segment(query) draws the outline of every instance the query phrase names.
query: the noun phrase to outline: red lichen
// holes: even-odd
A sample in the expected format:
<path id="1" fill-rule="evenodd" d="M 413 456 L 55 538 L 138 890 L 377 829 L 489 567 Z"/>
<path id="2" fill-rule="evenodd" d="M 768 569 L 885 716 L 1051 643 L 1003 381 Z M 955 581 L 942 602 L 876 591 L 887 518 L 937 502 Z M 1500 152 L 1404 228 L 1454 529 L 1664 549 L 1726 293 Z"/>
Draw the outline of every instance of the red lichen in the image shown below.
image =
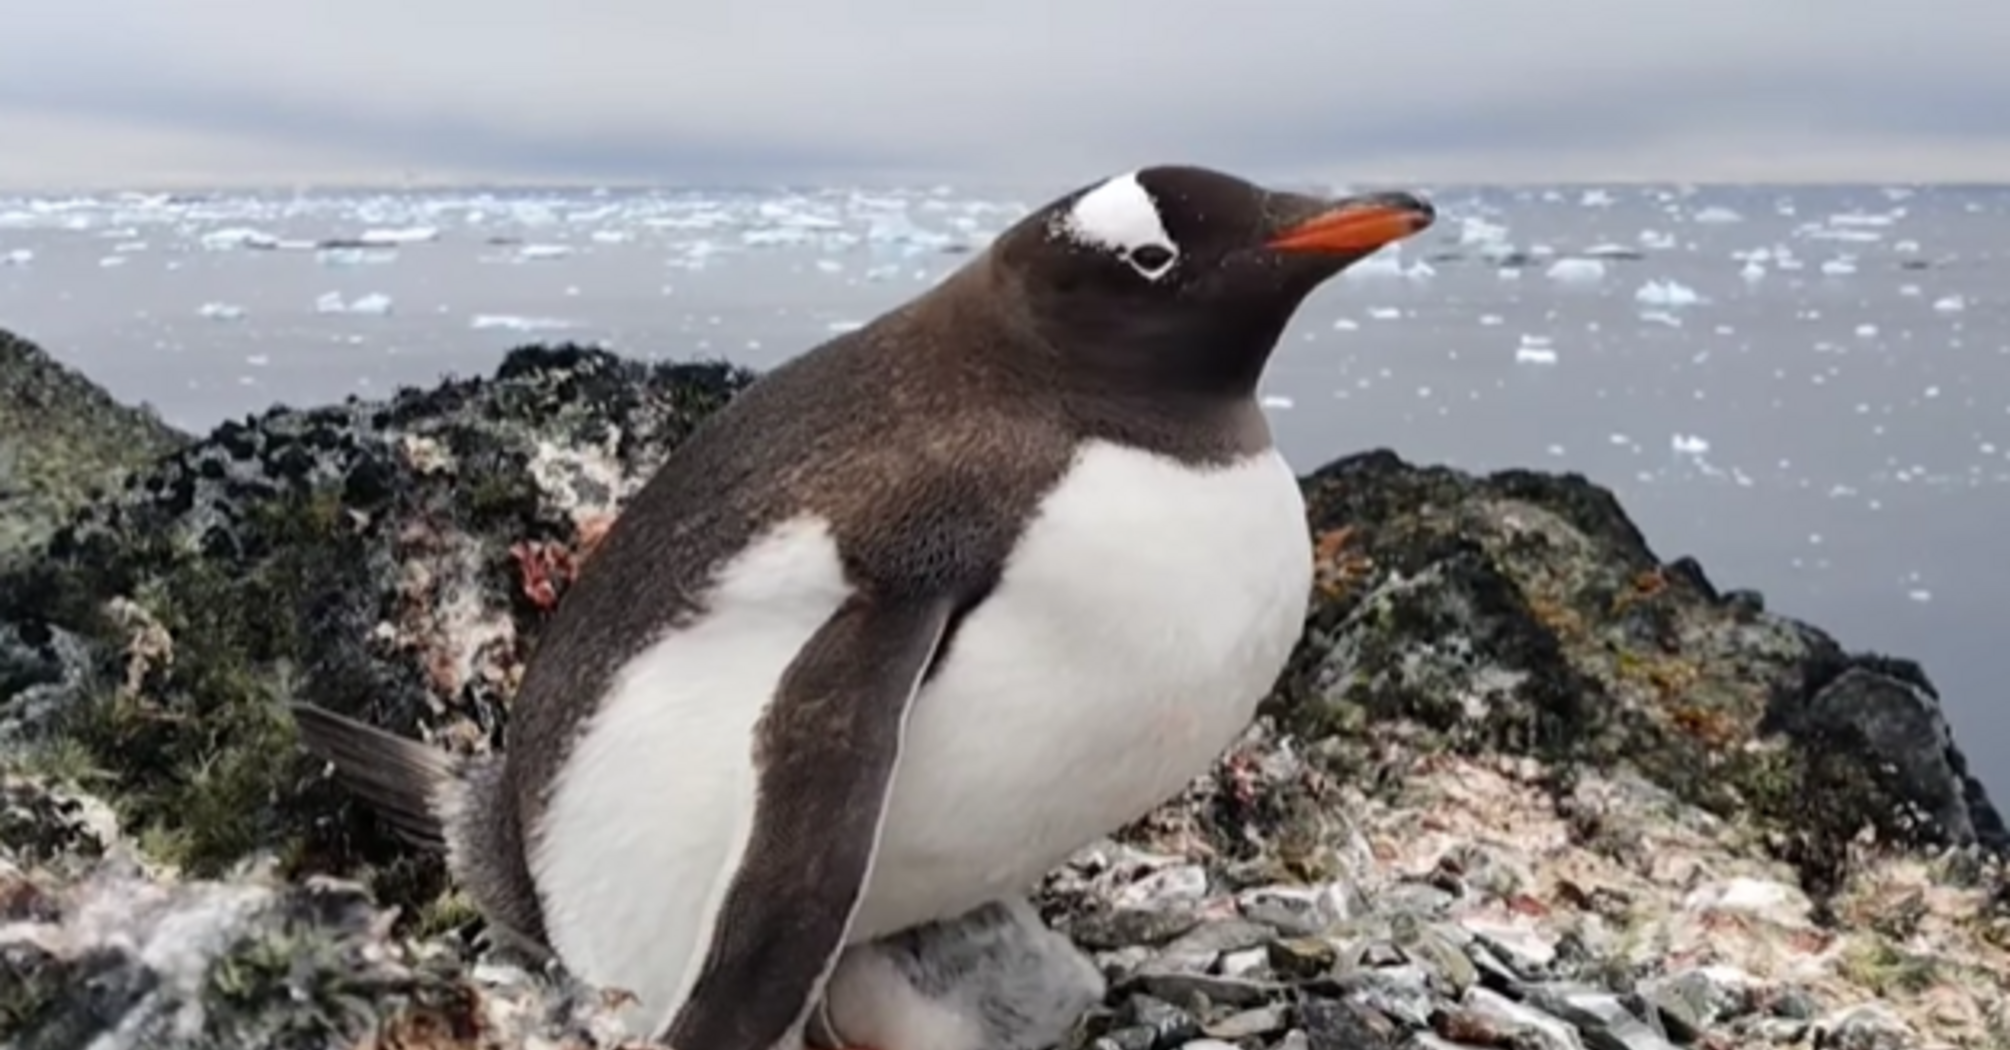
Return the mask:
<path id="1" fill-rule="evenodd" d="M 525 596 L 539 609 L 548 611 L 556 606 L 563 584 L 571 582 L 576 576 L 578 567 L 576 558 L 564 545 L 549 541 L 519 541 L 509 549 L 518 569 L 520 588 Z"/>

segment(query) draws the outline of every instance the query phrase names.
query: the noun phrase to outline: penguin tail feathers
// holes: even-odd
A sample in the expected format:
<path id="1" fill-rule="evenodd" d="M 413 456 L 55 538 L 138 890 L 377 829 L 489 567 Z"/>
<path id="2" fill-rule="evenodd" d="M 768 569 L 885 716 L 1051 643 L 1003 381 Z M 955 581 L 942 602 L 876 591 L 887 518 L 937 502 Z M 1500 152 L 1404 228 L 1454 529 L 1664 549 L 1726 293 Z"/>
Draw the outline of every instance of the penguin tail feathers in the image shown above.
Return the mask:
<path id="1" fill-rule="evenodd" d="M 333 765 L 336 781 L 371 807 L 404 840 L 417 847 L 444 853 L 447 849 L 447 821 L 444 811 L 457 795 L 462 759 L 444 750 L 381 730 L 310 704 L 296 703 L 289 705 L 301 742 L 310 753 Z"/>

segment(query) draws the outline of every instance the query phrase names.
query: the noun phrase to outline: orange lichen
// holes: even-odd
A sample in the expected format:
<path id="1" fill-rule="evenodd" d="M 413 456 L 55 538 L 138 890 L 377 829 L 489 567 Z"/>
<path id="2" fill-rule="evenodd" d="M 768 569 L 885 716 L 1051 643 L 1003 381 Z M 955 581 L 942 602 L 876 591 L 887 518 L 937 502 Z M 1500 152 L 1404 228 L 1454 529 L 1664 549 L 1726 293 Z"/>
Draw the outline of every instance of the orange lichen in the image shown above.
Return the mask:
<path id="1" fill-rule="evenodd" d="M 1354 531 L 1349 527 L 1341 527 L 1316 534 L 1314 546 L 1315 566 L 1315 583 L 1321 593 L 1328 598 L 1337 598 L 1370 573 L 1373 567 L 1372 558 L 1346 549 Z"/>
<path id="2" fill-rule="evenodd" d="M 1615 615 L 1639 602 L 1650 600 L 1666 592 L 1670 584 L 1665 570 L 1658 566 L 1635 574 L 1630 580 L 1626 588 L 1614 595 L 1610 605 L 1611 610 Z"/>
<path id="3" fill-rule="evenodd" d="M 1727 746 L 1734 742 L 1739 736 L 1736 720 L 1723 710 L 1687 705 L 1675 707 L 1670 716 L 1672 721 L 1678 730 L 1706 744 L 1717 747 Z"/>
<path id="4" fill-rule="evenodd" d="M 1575 610 L 1556 600 L 1541 596 L 1531 596 L 1526 603 L 1534 619 L 1553 634 L 1561 637 L 1580 636 L 1584 633 L 1583 620 Z"/>

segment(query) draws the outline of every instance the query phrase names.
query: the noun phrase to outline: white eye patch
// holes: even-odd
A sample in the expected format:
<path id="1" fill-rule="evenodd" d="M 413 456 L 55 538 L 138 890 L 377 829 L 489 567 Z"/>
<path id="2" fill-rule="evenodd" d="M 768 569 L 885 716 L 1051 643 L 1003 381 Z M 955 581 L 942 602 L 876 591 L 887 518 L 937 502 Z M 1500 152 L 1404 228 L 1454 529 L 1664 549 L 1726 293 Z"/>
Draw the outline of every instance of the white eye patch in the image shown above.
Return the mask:
<path id="1" fill-rule="evenodd" d="M 1158 281 L 1174 268 L 1181 252 L 1166 231 L 1154 198 L 1133 172 L 1114 177 L 1083 194 L 1057 222 L 1054 233 L 1080 243 L 1116 253 L 1148 280 Z"/>

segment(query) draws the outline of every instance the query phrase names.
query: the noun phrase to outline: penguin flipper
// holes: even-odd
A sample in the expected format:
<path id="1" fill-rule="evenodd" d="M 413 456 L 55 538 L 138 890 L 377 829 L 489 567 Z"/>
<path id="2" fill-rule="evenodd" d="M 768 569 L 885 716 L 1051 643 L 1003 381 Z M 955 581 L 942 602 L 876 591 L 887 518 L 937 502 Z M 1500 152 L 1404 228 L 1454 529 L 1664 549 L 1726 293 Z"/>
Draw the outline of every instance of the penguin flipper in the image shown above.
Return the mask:
<path id="1" fill-rule="evenodd" d="M 658 1038 L 672 1047 L 712 1050 L 762 1050 L 776 1045 L 805 1022 L 847 939 L 873 863 L 912 703 L 941 648 L 959 606 L 954 596 L 858 596 L 842 605 L 802 647 L 782 675 L 773 703 L 757 728 L 758 796 L 754 834 L 720 904 L 714 934 L 690 994 Z"/>
<path id="2" fill-rule="evenodd" d="M 438 810 L 443 791 L 452 785 L 459 771 L 459 758 L 441 749 L 396 735 L 307 703 L 289 704 L 301 743 L 314 755 L 334 765 L 336 782 L 363 800 L 404 840 L 417 847 L 444 853 L 447 848 L 445 824 Z"/>

